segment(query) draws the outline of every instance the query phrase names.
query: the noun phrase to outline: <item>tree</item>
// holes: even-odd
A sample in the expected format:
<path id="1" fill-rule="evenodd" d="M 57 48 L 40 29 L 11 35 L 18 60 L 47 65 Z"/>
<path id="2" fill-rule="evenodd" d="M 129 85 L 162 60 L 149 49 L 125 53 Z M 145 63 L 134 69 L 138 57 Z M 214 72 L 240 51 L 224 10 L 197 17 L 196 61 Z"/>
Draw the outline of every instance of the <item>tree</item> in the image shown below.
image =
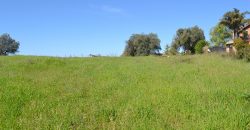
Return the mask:
<path id="1" fill-rule="evenodd" d="M 166 45 L 165 52 L 166 55 L 169 54 L 170 49 L 171 49 L 169 45 Z"/>
<path id="2" fill-rule="evenodd" d="M 231 40 L 232 29 L 231 31 L 229 28 L 222 24 L 220 24 L 216 25 L 210 32 L 210 35 L 211 39 L 210 39 L 212 43 L 216 46 L 224 45 L 229 41 Z"/>
<path id="3" fill-rule="evenodd" d="M 240 59 L 243 59 L 245 54 L 245 49 L 248 44 L 247 43 L 247 42 L 240 38 L 236 38 L 238 39 L 234 39 L 234 46 L 237 50 L 236 57 Z"/>
<path id="4" fill-rule="evenodd" d="M 161 49 L 160 44 L 160 40 L 157 35 L 158 34 L 151 33 L 149 34 L 133 34 L 126 43 L 127 44 L 124 51 L 123 55 L 126 56 L 145 56 L 159 54 L 159 52 Z"/>
<path id="5" fill-rule="evenodd" d="M 235 39 L 239 37 L 238 34 L 238 33 L 240 30 L 241 26 L 244 26 L 248 21 L 249 20 L 245 19 L 245 16 L 250 13 L 248 12 L 240 12 L 240 10 L 234 8 L 233 11 L 226 12 L 220 22 L 220 24 L 222 24 L 229 28 L 229 29 L 233 30 L 233 35 L 232 39 Z"/>
<path id="6" fill-rule="evenodd" d="M 19 48 L 19 44 L 20 46 L 19 42 L 18 42 L 11 38 L 9 34 L 4 34 L 0 36 L 0 55 L 6 55 L 13 54 L 17 52 Z"/>
<path id="7" fill-rule="evenodd" d="M 178 30 L 177 31 L 171 46 L 171 48 L 177 50 L 177 51 L 181 48 L 185 51 L 190 51 L 193 55 L 195 52 L 195 45 L 196 45 L 198 41 L 203 40 L 205 40 L 205 38 L 203 30 L 198 27 L 199 26 L 193 26 L 195 27 L 187 28 L 182 28 Z"/>
<path id="8" fill-rule="evenodd" d="M 249 43 L 240 38 L 238 38 L 234 40 L 234 45 L 237 50 L 236 55 L 236 57 L 240 59 L 244 59 L 248 61 L 250 61 L 250 45 L 248 44 Z"/>
<path id="9" fill-rule="evenodd" d="M 210 44 L 208 42 L 204 40 L 201 40 L 196 44 L 195 49 L 195 53 L 198 54 L 202 54 L 203 52 L 203 47 L 205 47 L 205 46 Z"/>

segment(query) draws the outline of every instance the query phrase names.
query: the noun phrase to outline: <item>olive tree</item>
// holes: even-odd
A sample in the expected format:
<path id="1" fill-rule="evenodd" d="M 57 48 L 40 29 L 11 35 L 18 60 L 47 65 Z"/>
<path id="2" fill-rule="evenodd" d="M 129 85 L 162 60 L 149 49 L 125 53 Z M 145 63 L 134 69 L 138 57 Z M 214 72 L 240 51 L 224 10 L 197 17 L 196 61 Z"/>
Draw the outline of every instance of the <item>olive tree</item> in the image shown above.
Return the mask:
<path id="1" fill-rule="evenodd" d="M 195 47 L 198 41 L 203 40 L 205 40 L 204 31 L 197 26 L 193 26 L 195 27 L 188 28 L 184 28 L 178 29 L 174 38 L 172 42 L 171 48 L 177 50 L 177 51 L 181 48 L 185 51 L 190 51 L 193 55 L 195 52 Z"/>
<path id="2" fill-rule="evenodd" d="M 20 43 L 13 39 L 12 39 L 10 35 L 8 34 L 4 34 L 0 36 L 0 55 L 5 55 L 5 56 L 7 55 L 16 53 L 18 51 Z"/>
<path id="3" fill-rule="evenodd" d="M 158 34 L 151 33 L 149 34 L 133 34 L 126 43 L 126 46 L 123 55 L 126 56 L 145 56 L 159 54 L 159 52 L 161 49 L 160 44 L 160 40 L 157 35 Z"/>

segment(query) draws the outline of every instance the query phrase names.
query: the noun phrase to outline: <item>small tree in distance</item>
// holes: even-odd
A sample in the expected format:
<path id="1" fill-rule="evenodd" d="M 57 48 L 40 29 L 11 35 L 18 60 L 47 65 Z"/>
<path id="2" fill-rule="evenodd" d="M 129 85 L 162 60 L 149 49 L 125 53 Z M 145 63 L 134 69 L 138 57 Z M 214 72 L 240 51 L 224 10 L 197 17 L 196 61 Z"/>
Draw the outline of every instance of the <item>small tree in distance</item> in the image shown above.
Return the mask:
<path id="1" fill-rule="evenodd" d="M 11 54 L 13 54 L 17 52 L 19 48 L 19 44 L 20 46 L 19 42 L 18 42 L 11 38 L 9 34 L 4 34 L 0 36 L 0 55 L 4 55 L 5 56 Z"/>
<path id="2" fill-rule="evenodd" d="M 204 40 L 201 40 L 196 44 L 195 49 L 195 53 L 198 54 L 202 54 L 203 52 L 203 47 L 207 46 L 208 45 L 210 44 L 208 42 Z"/>
<path id="3" fill-rule="evenodd" d="M 127 42 L 127 44 L 124 51 L 123 56 L 146 56 L 159 54 L 159 52 L 161 49 L 160 44 L 160 40 L 157 35 L 158 34 L 151 33 L 149 34 L 133 34 L 129 39 Z"/>
<path id="4" fill-rule="evenodd" d="M 169 45 L 166 45 L 165 51 L 165 55 L 168 55 L 171 48 Z"/>
<path id="5" fill-rule="evenodd" d="M 195 52 L 195 46 L 199 40 L 205 40 L 204 31 L 200 28 L 197 26 L 193 26 L 195 27 L 187 28 L 182 28 L 178 29 L 172 43 L 171 48 L 172 49 L 176 50 L 177 53 L 180 49 L 182 49 L 186 52 L 187 51 L 191 52 L 193 55 Z"/>
<path id="6" fill-rule="evenodd" d="M 219 46 L 224 45 L 229 41 L 232 39 L 232 30 L 231 30 L 227 27 L 225 25 L 219 24 L 217 25 L 211 30 L 210 35 L 211 39 L 210 39 L 212 43 L 216 46 Z"/>

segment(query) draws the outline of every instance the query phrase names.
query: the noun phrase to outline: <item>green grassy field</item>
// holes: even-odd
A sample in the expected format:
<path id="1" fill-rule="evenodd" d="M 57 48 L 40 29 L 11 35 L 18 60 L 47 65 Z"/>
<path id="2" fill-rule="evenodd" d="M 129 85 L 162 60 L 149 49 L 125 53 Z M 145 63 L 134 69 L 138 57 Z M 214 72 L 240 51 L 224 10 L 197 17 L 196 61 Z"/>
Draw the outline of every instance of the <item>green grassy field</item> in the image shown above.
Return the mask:
<path id="1" fill-rule="evenodd" d="M 140 57 L 134 58 L 130 57 L 112 58 L 107 57 L 93 58 L 62 58 L 40 57 L 17 56 L 11 57 L 0 57 L 0 129 L 188 129 L 238 129 L 250 129 L 250 64 L 240 60 L 235 60 L 215 55 L 204 55 L 202 56 L 156 57 Z"/>

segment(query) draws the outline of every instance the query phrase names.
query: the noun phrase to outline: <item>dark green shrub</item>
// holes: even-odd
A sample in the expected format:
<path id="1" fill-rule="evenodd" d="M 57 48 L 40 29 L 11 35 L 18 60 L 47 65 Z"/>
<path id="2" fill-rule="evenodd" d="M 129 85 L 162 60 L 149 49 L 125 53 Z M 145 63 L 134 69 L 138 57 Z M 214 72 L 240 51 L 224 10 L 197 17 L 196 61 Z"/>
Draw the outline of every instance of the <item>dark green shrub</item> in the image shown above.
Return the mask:
<path id="1" fill-rule="evenodd" d="M 205 47 L 205 46 L 210 44 L 208 42 L 204 40 L 201 40 L 196 44 L 195 49 L 195 53 L 198 54 L 202 54 L 203 52 L 203 47 Z"/>

